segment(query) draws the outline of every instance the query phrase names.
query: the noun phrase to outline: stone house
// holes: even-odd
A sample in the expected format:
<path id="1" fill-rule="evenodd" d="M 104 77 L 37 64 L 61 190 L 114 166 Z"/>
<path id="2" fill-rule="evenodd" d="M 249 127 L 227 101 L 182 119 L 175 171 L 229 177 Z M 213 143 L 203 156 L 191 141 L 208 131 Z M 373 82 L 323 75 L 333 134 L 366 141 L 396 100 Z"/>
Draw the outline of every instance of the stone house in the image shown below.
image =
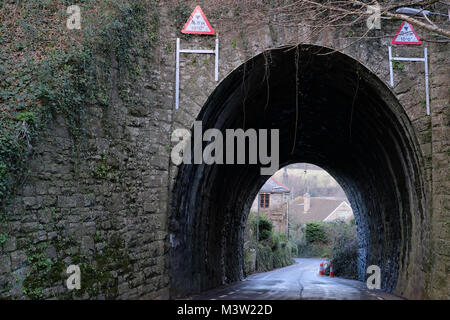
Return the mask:
<path id="1" fill-rule="evenodd" d="M 269 220 L 273 222 L 274 230 L 282 233 L 286 232 L 287 217 L 290 197 L 290 189 L 271 176 L 266 182 L 260 190 L 251 207 L 251 211 L 258 212 L 258 204 L 259 206 L 259 213 L 265 215 Z"/>

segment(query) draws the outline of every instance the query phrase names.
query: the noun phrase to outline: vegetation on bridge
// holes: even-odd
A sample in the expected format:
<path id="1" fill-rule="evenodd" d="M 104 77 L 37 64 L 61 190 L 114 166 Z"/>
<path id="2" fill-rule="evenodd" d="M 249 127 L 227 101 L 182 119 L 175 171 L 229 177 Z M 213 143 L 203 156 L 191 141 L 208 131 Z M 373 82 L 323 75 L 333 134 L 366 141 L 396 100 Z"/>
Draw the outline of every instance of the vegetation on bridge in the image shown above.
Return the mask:
<path id="1" fill-rule="evenodd" d="M 27 159 L 33 151 L 32 145 L 38 134 L 45 126 L 50 119 L 54 119 L 57 115 L 63 115 L 67 121 L 73 138 L 79 142 L 84 132 L 83 121 L 87 105 L 98 103 L 108 107 L 108 89 L 105 85 L 111 66 L 111 57 L 116 58 L 122 76 L 131 76 L 137 72 L 135 60 L 130 58 L 131 49 L 139 47 L 144 55 L 156 36 L 157 19 L 155 15 L 149 22 L 147 14 L 153 3 L 145 1 L 117 1 L 107 0 L 99 1 L 87 0 L 83 2 L 82 30 L 67 30 L 65 26 L 67 1 L 30 1 L 0 1 L 1 35 L 0 58 L 2 62 L 0 69 L 0 208 L 4 209 L 19 183 L 12 183 L 23 175 Z M 145 31 L 147 34 L 141 46 L 137 46 L 136 43 Z"/>
<path id="2" fill-rule="evenodd" d="M 154 1 L 135 0 L 131 1 L 89 0 L 79 1 L 83 8 L 81 30 L 69 30 L 65 27 L 68 16 L 66 8 L 73 3 L 64 0 L 52 1 L 44 0 L 6 1 L 0 0 L 0 62 L 0 246 L 9 239 L 7 208 L 26 176 L 28 159 L 33 156 L 33 146 L 50 121 L 62 116 L 68 125 L 73 144 L 74 162 L 83 146 L 85 134 L 84 120 L 88 106 L 95 104 L 107 108 L 110 103 L 110 77 L 113 61 L 117 64 L 119 76 L 119 94 L 122 99 L 127 99 L 127 92 L 139 70 L 135 56 L 147 56 L 156 37 L 158 19 L 153 9 L 155 5 Z M 30 270 L 23 282 L 23 294 L 35 299 L 43 297 L 44 282 L 62 281 L 62 261 L 66 250 L 58 250 L 57 257 L 49 258 L 45 250 L 49 244 L 41 243 L 37 245 L 35 240 L 30 238 L 25 249 L 28 255 L 27 264 Z M 101 282 L 109 273 L 104 271 L 107 265 L 118 262 L 110 259 L 127 257 L 109 240 L 104 238 L 105 252 L 98 252 L 95 257 L 99 270 L 86 270 L 85 274 L 93 274 L 83 281 Z M 95 288 L 103 289 L 109 277 Z M 99 294 L 98 290 L 88 294 Z M 79 258 L 80 262 L 88 260 Z"/>

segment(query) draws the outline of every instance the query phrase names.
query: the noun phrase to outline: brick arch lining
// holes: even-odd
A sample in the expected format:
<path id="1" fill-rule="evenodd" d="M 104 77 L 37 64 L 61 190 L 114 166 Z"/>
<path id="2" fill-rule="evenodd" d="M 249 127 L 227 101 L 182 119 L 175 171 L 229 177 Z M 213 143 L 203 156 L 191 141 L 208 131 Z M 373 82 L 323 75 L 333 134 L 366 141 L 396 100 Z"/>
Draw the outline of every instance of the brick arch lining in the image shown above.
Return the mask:
<path id="1" fill-rule="evenodd" d="M 309 162 L 320 166 L 334 176 L 347 193 L 356 217 L 359 242 L 359 278 L 364 279 L 367 265 L 376 264 L 381 267 L 383 289 L 417 297 L 423 295 L 424 286 L 422 278 L 410 272 L 412 263 L 424 264 L 424 254 L 414 254 L 411 243 L 424 242 L 426 231 L 419 232 L 413 226 L 426 224 L 426 201 L 423 184 L 422 159 L 411 124 L 405 112 L 394 96 L 378 78 L 359 63 L 345 55 L 318 46 L 301 46 L 272 50 L 256 56 L 231 73 L 215 90 L 202 109 L 198 117 L 203 123 L 203 129 L 254 128 L 280 129 L 280 167 L 294 162 Z M 171 280 L 173 297 L 200 291 L 242 278 L 242 248 L 245 223 L 253 198 L 268 176 L 260 176 L 259 165 L 180 165 L 172 193 L 172 210 L 169 227 L 171 235 Z M 415 282 L 419 292 L 403 292 L 410 282 Z M 294 143 L 297 116 L 297 137 Z"/>

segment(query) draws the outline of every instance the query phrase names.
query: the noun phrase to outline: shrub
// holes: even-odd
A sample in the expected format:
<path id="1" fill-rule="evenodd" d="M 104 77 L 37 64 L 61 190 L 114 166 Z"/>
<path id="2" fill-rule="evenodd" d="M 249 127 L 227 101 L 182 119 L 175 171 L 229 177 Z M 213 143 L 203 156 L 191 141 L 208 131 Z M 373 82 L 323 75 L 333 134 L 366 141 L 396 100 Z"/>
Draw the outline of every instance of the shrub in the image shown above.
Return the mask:
<path id="1" fill-rule="evenodd" d="M 306 223 L 306 241 L 309 243 L 325 243 L 329 242 L 327 237 L 324 223 L 320 222 L 310 222 Z"/>
<path id="2" fill-rule="evenodd" d="M 285 235 L 278 232 L 273 232 L 273 224 L 265 215 L 260 215 L 259 220 L 259 240 L 257 243 L 255 233 L 257 228 L 258 220 L 257 213 L 251 212 L 248 219 L 245 232 L 246 240 L 244 247 L 244 274 L 247 275 L 253 272 L 262 272 L 269 271 L 275 268 L 283 267 L 293 263 L 292 257 L 297 254 L 297 246 L 287 240 Z M 254 270 L 254 259 L 256 254 L 256 267 Z"/>
<path id="3" fill-rule="evenodd" d="M 259 241 L 264 241 L 271 242 L 272 238 L 271 240 L 272 232 L 268 230 L 263 230 L 259 232 Z"/>
<path id="4" fill-rule="evenodd" d="M 294 241 L 294 242 L 297 247 L 298 256 L 301 257 L 307 257 L 308 255 L 306 254 L 308 246 L 308 244 L 304 236 L 300 236 L 299 238 Z"/>
<path id="5" fill-rule="evenodd" d="M 244 275 L 246 276 L 256 271 L 256 251 L 254 247 L 244 246 L 243 263 Z"/>
<path id="6" fill-rule="evenodd" d="M 262 272 L 269 271 L 273 269 L 273 253 L 270 247 L 264 245 L 260 243 L 257 245 L 256 256 L 256 271 L 258 272 Z"/>
<path id="7" fill-rule="evenodd" d="M 356 235 L 356 229 L 349 227 L 342 229 L 336 236 L 334 240 L 334 244 L 332 248 L 331 255 L 331 261 L 334 268 L 334 271 L 337 276 L 354 279 L 357 279 L 357 268 L 358 246 Z"/>
<path id="8" fill-rule="evenodd" d="M 310 243 L 306 241 L 305 237 L 300 237 L 302 238 L 297 239 L 295 243 L 297 248 L 297 256 L 302 257 L 314 257 L 327 258 L 330 256 L 330 252 L 331 250 L 329 245 L 322 243 Z"/>
<path id="9" fill-rule="evenodd" d="M 261 241 L 270 239 L 272 235 L 273 228 L 273 224 L 266 216 L 261 214 L 260 216 L 259 214 L 259 240 Z M 258 223 L 258 218 L 257 213 L 251 212 L 249 215 L 248 219 L 247 228 L 251 228 L 251 229 L 256 231 Z M 254 234 L 254 232 L 250 231 L 252 232 L 247 232 L 247 234 Z"/>
<path id="10" fill-rule="evenodd" d="M 294 246 L 288 242 L 281 242 L 281 247 L 276 250 L 274 250 L 273 267 L 276 268 L 283 267 L 289 265 L 293 263 L 291 246 Z"/>
<path id="11" fill-rule="evenodd" d="M 296 244 L 294 242 L 288 241 L 286 246 L 290 252 L 291 253 L 291 257 L 297 257 L 298 255 L 298 248 Z"/>
<path id="12" fill-rule="evenodd" d="M 298 250 L 298 256 L 305 257 L 313 257 L 330 258 L 334 268 L 334 271 L 337 276 L 355 279 L 357 278 L 357 250 L 358 248 L 355 223 L 352 221 L 348 224 L 343 221 L 326 222 L 317 222 L 307 223 L 303 231 L 303 235 L 298 238 L 295 242 Z"/>
<path id="13" fill-rule="evenodd" d="M 274 250 L 274 251 L 279 249 L 280 248 L 281 248 L 282 239 L 281 238 L 281 234 L 277 232 L 272 232 L 271 237 L 271 249 Z"/>
<path id="14" fill-rule="evenodd" d="M 260 215 L 259 222 L 259 240 L 265 240 L 270 238 L 272 234 L 273 227 L 273 223 L 265 216 L 264 215 Z"/>

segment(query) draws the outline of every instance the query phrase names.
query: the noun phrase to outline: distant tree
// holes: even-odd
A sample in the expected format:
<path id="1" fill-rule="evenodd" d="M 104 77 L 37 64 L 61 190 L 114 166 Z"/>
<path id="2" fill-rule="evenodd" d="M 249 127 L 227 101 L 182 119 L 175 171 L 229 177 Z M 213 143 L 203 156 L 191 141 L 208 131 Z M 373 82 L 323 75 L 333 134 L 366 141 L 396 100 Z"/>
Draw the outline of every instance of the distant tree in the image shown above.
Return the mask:
<path id="1" fill-rule="evenodd" d="M 248 32 L 259 29 L 268 25 L 275 26 L 297 27 L 304 33 L 302 38 L 307 40 L 316 36 L 325 30 L 333 28 L 337 30 L 341 29 L 345 31 L 350 27 L 366 24 L 370 21 L 376 24 L 377 20 L 390 20 L 407 21 L 415 26 L 426 30 L 441 37 L 441 39 L 422 39 L 426 41 L 442 41 L 447 42 L 450 38 L 450 34 L 448 18 L 448 8 L 450 4 L 449 0 L 405 0 L 401 1 L 383 0 L 285 0 L 274 1 L 259 0 L 211 0 L 210 3 L 217 8 L 222 8 L 222 12 L 234 12 L 234 15 L 223 15 L 217 18 L 224 30 L 235 29 L 237 23 Z M 415 15 L 401 13 L 396 10 L 404 7 L 419 9 Z M 367 28 L 365 33 L 350 37 L 356 42 L 367 37 L 371 28 Z M 377 15 L 381 19 L 374 19 Z"/>
<path id="2" fill-rule="evenodd" d="M 338 0 L 300 0 L 274 9 L 280 15 L 280 20 L 290 24 L 294 23 L 308 25 L 308 22 L 302 22 L 300 16 L 306 12 L 310 12 L 315 24 L 309 25 L 315 28 L 332 27 L 344 27 L 367 21 L 367 19 L 373 18 L 373 14 L 378 10 L 381 18 L 392 20 L 401 20 L 406 21 L 426 30 L 439 34 L 450 39 L 450 31 L 448 27 L 448 18 L 444 19 L 434 19 L 438 21 L 432 21 L 426 14 L 426 10 L 433 11 L 438 10 L 443 11 L 446 15 L 448 6 L 450 5 L 449 1 L 429 0 L 414 1 L 412 0 L 401 1 L 351 0 L 346 1 Z M 396 9 L 407 7 L 419 8 L 422 9 L 414 16 L 395 12 Z"/>

